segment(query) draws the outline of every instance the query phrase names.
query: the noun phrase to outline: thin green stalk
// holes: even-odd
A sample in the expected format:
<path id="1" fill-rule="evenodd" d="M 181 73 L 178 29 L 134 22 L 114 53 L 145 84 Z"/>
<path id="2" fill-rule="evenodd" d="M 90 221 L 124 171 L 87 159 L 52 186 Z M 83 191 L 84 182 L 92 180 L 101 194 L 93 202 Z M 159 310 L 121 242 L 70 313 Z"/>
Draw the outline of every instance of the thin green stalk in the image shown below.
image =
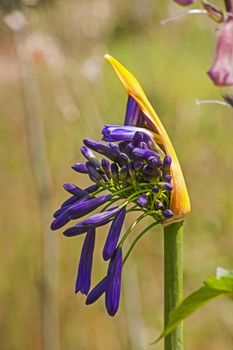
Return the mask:
<path id="1" fill-rule="evenodd" d="M 123 266 L 125 263 L 132 251 L 137 242 L 141 239 L 143 235 L 153 227 L 159 224 L 159 222 L 154 222 L 151 224 L 146 228 L 135 238 L 127 252 L 125 256 L 123 262 Z"/>
<path id="2" fill-rule="evenodd" d="M 169 318 L 170 312 L 180 304 L 182 299 L 183 293 L 183 222 L 179 222 L 177 223 L 173 223 L 165 227 L 164 228 L 164 325 L 166 326 L 168 322 Z M 164 342 L 164 350 L 183 350 L 183 325 L 179 324 L 170 334 L 165 337 Z"/>

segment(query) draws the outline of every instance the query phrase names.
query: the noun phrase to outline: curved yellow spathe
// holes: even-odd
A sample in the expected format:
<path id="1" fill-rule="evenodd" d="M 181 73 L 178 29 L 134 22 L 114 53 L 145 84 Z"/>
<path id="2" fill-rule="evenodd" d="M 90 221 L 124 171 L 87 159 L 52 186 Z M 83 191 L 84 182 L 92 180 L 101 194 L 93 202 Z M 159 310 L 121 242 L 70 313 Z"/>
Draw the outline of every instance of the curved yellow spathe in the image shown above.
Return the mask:
<path id="1" fill-rule="evenodd" d="M 155 133 L 160 135 L 160 144 L 168 155 L 172 158 L 171 173 L 172 177 L 173 191 L 171 192 L 170 207 L 174 214 L 172 218 L 165 221 L 165 224 L 171 223 L 171 222 L 183 220 L 186 215 L 190 212 L 191 207 L 188 193 L 182 171 L 176 154 L 172 144 L 167 134 L 167 133 L 160 120 L 146 96 L 141 86 L 135 77 L 122 65 L 114 58 L 106 53 L 105 58 L 110 62 L 119 78 L 124 86 L 128 94 L 133 97 L 138 104 L 140 108 L 149 120 L 150 129 L 152 127 Z"/>

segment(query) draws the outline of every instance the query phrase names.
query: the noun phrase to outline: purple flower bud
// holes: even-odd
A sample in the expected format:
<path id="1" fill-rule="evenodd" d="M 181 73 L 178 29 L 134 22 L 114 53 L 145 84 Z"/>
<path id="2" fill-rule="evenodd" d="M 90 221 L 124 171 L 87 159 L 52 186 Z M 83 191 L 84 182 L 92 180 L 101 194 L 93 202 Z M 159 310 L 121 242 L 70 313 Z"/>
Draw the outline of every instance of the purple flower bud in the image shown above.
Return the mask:
<path id="1" fill-rule="evenodd" d="M 75 289 L 75 293 L 80 292 L 87 295 L 90 289 L 91 281 L 91 276 L 92 266 L 93 256 L 95 241 L 95 229 L 91 229 L 87 232 L 82 249 L 80 260 L 78 268 L 78 272 Z"/>
<path id="2" fill-rule="evenodd" d="M 118 213 L 120 209 L 117 207 L 113 208 L 112 208 L 100 213 L 96 214 L 93 215 L 76 224 L 75 226 L 78 230 L 80 233 L 81 231 L 85 232 L 90 228 L 102 226 L 108 223 L 112 218 L 114 216 Z"/>
<path id="3" fill-rule="evenodd" d="M 119 178 L 119 174 L 118 165 L 116 163 L 112 163 L 111 166 L 112 177 L 114 182 L 118 182 Z"/>
<path id="4" fill-rule="evenodd" d="M 106 285 L 105 298 L 105 303 L 107 311 L 110 316 L 114 316 L 117 311 L 119 306 L 121 287 L 122 265 L 122 252 L 121 248 L 117 248 L 113 256 L 110 261 L 108 269 Z"/>
<path id="5" fill-rule="evenodd" d="M 164 158 L 163 163 L 163 169 L 166 171 L 168 171 L 170 168 L 172 161 L 171 157 L 168 155 L 167 154 Z"/>
<path id="6" fill-rule="evenodd" d="M 132 96 L 129 96 L 128 99 L 126 109 L 126 113 L 125 118 L 124 125 L 129 126 L 138 126 L 139 118 L 141 122 L 141 120 L 144 115 L 141 111 L 137 103 Z"/>
<path id="7" fill-rule="evenodd" d="M 157 209 L 161 209 L 163 207 L 163 203 L 161 201 L 157 200 L 156 200 L 155 204 L 155 208 Z"/>
<path id="8" fill-rule="evenodd" d="M 87 193 L 92 193 L 96 191 L 99 187 L 97 184 L 93 184 L 95 185 L 92 185 L 84 189 L 84 191 L 89 192 Z"/>
<path id="9" fill-rule="evenodd" d="M 126 153 L 131 157 L 132 156 L 132 152 L 134 148 L 131 143 L 129 143 L 126 148 Z"/>
<path id="10" fill-rule="evenodd" d="M 72 169 L 80 173 L 87 174 L 88 172 L 86 165 L 87 164 L 79 163 L 74 163 L 76 164 L 72 165 Z"/>
<path id="11" fill-rule="evenodd" d="M 60 213 L 60 216 L 59 214 L 53 222 L 52 221 L 51 228 L 52 230 L 56 230 L 62 227 L 67 223 L 71 220 L 70 219 L 67 215 L 66 211 L 64 211 Z"/>
<path id="12" fill-rule="evenodd" d="M 219 35 L 217 43 L 215 59 L 211 68 L 207 73 L 214 83 L 215 85 L 220 86 L 233 86 L 233 16 L 231 13 L 225 23 L 221 27 L 219 31 Z"/>
<path id="13" fill-rule="evenodd" d="M 135 171 L 138 171 L 142 169 L 143 165 L 143 161 L 139 160 L 135 160 L 134 163 L 134 167 Z"/>
<path id="14" fill-rule="evenodd" d="M 103 256 L 104 260 L 109 260 L 113 255 L 118 242 L 118 241 L 121 231 L 124 221 L 126 213 L 126 208 L 124 207 L 117 213 L 112 223 L 106 240 L 103 251 Z"/>
<path id="15" fill-rule="evenodd" d="M 136 131 L 141 131 L 145 134 L 148 135 L 149 138 L 153 139 L 153 133 L 146 129 L 136 127 L 132 126 L 109 125 L 105 125 L 105 126 L 102 131 L 103 136 L 104 140 L 108 142 L 123 141 L 132 141 L 132 140 Z"/>
<path id="16" fill-rule="evenodd" d="M 117 156 L 119 157 L 121 152 L 118 146 L 113 143 L 109 143 L 110 150 Z"/>
<path id="17" fill-rule="evenodd" d="M 196 1 L 194 0 L 173 0 L 180 5 L 185 6 L 187 6 L 192 4 Z"/>
<path id="18" fill-rule="evenodd" d="M 130 161 L 129 157 L 126 155 L 128 154 L 122 153 L 120 155 L 120 162 L 124 164 L 128 164 Z"/>
<path id="19" fill-rule="evenodd" d="M 164 177 L 164 181 L 167 182 L 169 182 L 170 183 L 172 179 L 172 176 L 170 175 L 165 175 Z"/>
<path id="20" fill-rule="evenodd" d="M 152 156 L 148 158 L 148 165 L 149 165 L 154 168 L 160 167 L 162 164 L 162 162 L 160 158 L 158 157 L 160 156 Z"/>
<path id="21" fill-rule="evenodd" d="M 132 145 L 135 147 L 139 147 L 140 144 L 143 140 L 143 132 L 141 132 L 137 131 L 134 135 L 132 141 Z"/>
<path id="22" fill-rule="evenodd" d="M 104 277 L 92 290 L 88 295 L 86 301 L 86 305 L 88 305 L 92 304 L 99 299 L 104 292 L 105 292 L 106 286 L 107 277 Z"/>
<path id="23" fill-rule="evenodd" d="M 126 179 L 128 175 L 128 167 L 125 165 L 124 164 L 121 168 L 120 172 L 120 176 L 119 174 L 121 180 L 124 182 Z"/>
<path id="24" fill-rule="evenodd" d="M 126 153 L 126 148 L 129 143 L 129 141 L 121 141 L 118 143 L 120 151 L 124 153 Z"/>
<path id="25" fill-rule="evenodd" d="M 134 165 L 131 161 L 128 165 L 128 169 L 129 173 L 131 179 L 134 180 L 136 179 L 136 175 L 134 167 Z"/>
<path id="26" fill-rule="evenodd" d="M 159 182 L 158 184 L 161 188 L 165 190 L 170 191 L 173 189 L 173 185 L 169 183 L 165 182 Z"/>
<path id="27" fill-rule="evenodd" d="M 101 162 L 102 167 L 105 173 L 109 180 L 110 178 L 111 180 L 112 175 L 111 172 L 111 168 L 110 163 L 107 159 L 103 158 Z"/>
<path id="28" fill-rule="evenodd" d="M 133 156 L 138 158 L 145 159 L 150 158 L 148 157 L 155 156 L 156 158 L 157 154 L 157 153 L 151 150 L 138 148 L 136 148 L 138 147 L 134 148 L 132 152 Z"/>
<path id="29" fill-rule="evenodd" d="M 156 173 L 156 169 L 151 167 L 150 166 L 146 164 L 147 165 L 144 165 L 142 170 L 144 174 L 151 175 L 155 175 Z"/>
<path id="30" fill-rule="evenodd" d="M 85 146 L 82 146 L 80 150 L 81 150 L 81 152 L 84 156 L 87 160 L 88 159 L 91 164 L 93 164 L 94 167 L 99 168 L 101 167 L 101 165 L 97 158 L 95 156 L 92 151 Z M 87 166 L 87 163 L 86 164 Z"/>
<path id="31" fill-rule="evenodd" d="M 144 149 L 148 149 L 148 146 L 146 142 L 140 142 L 139 147 L 140 148 Z"/>
<path id="32" fill-rule="evenodd" d="M 103 143 L 98 141 L 88 139 L 84 139 L 83 142 L 87 147 L 105 156 L 113 161 L 116 161 L 118 157 L 118 155 L 111 149 Z"/>
<path id="33" fill-rule="evenodd" d="M 87 192 L 72 184 L 64 184 L 63 186 L 66 191 L 72 194 L 78 198 L 81 198 L 87 194 Z"/>
<path id="34" fill-rule="evenodd" d="M 76 197 L 78 196 L 74 196 L 74 195 L 70 197 L 66 200 L 65 200 L 61 206 L 61 208 L 64 208 L 75 203 L 76 202 L 78 202 L 76 201 L 80 199 Z"/>
<path id="35" fill-rule="evenodd" d="M 159 191 L 159 187 L 156 185 L 154 185 L 152 189 L 152 190 L 154 193 L 158 193 Z"/>
<path id="36" fill-rule="evenodd" d="M 168 219 L 169 218 L 170 218 L 175 214 L 171 211 L 173 210 L 167 209 L 163 211 L 163 216 Z"/>
<path id="37" fill-rule="evenodd" d="M 139 196 L 136 201 L 138 205 L 142 207 L 146 207 L 148 203 L 148 198 L 146 194 L 143 194 Z"/>
<path id="38" fill-rule="evenodd" d="M 103 204 L 110 200 L 111 196 L 109 193 L 108 195 L 104 195 L 97 198 L 93 198 L 85 201 L 80 202 L 68 208 L 66 214 L 67 212 L 67 216 L 71 219 L 78 219 L 94 210 Z"/>
<path id="39" fill-rule="evenodd" d="M 89 176 L 92 181 L 98 184 L 102 179 L 102 177 L 99 173 L 95 166 L 92 163 L 88 162 L 86 164 L 88 171 Z"/>

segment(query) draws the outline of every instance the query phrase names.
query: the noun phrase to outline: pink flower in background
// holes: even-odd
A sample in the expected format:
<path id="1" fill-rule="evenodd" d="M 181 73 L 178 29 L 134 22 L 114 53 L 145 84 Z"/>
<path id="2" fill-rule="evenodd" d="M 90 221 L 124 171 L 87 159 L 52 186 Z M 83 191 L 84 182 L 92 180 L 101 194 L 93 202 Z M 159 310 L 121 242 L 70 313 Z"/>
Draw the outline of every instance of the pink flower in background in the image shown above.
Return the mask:
<path id="1" fill-rule="evenodd" d="M 218 40 L 217 43 L 215 59 L 211 68 L 207 73 L 214 83 L 215 85 L 220 86 L 233 86 L 233 16 L 230 14 L 224 24 L 220 27 Z"/>

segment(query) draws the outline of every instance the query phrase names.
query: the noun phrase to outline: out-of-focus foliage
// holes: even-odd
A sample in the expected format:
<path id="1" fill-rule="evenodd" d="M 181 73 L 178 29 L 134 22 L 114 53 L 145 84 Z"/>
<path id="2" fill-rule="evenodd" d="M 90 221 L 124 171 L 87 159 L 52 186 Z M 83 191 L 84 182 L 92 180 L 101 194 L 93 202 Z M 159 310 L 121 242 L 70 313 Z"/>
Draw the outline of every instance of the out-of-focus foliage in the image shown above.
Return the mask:
<path id="1" fill-rule="evenodd" d="M 195 99 L 220 99 L 222 92 L 215 87 L 204 72 L 209 68 L 215 45 L 215 28 L 207 16 L 187 18 L 164 27 L 159 21 L 178 12 L 180 8 L 172 1 L 133 0 L 129 1 L 99 0 L 56 0 L 52 6 L 22 6 L 28 25 L 20 46 L 24 58 L 30 68 L 37 86 L 42 108 L 44 131 L 52 179 L 53 203 L 51 214 L 66 196 L 62 188 L 63 183 L 72 182 L 82 186 L 87 185 L 87 180 L 70 170 L 70 165 L 81 160 L 79 150 L 83 137 L 98 138 L 104 123 L 121 123 L 124 117 L 125 93 L 103 56 L 107 52 L 116 57 L 137 76 L 166 127 L 177 151 L 188 185 L 192 203 L 192 212 L 185 224 L 185 296 L 195 289 L 208 275 L 212 275 L 217 264 L 228 268 L 232 267 L 233 189 L 230 183 L 233 167 L 232 110 L 218 105 L 195 106 Z M 5 24 L 2 14 L 0 32 L 0 162 L 1 166 L 0 179 L 1 262 L 0 283 L 0 343 L 3 350 L 41 349 L 41 314 L 42 238 L 39 205 L 31 165 L 24 106 L 20 86 L 19 68 L 15 50 L 15 37 Z M 110 319 L 104 311 L 103 299 L 91 307 L 84 306 L 84 297 L 73 293 L 76 271 L 75 265 L 79 256 L 83 238 L 68 239 L 57 233 L 51 232 L 60 242 L 59 276 L 60 280 L 58 293 L 60 320 L 60 349 L 112 349 L 149 349 L 149 344 L 162 329 L 163 278 L 162 235 L 160 229 L 145 236 L 125 267 L 121 307 L 116 318 Z M 233 348 L 233 325 L 231 301 L 226 298 L 212 303 L 187 320 L 185 328 L 186 348 L 190 350 L 203 349 L 224 350 Z M 106 266 L 99 258 L 107 231 L 100 230 L 97 235 L 97 247 L 95 260 L 93 285 L 106 273 Z M 159 342 L 155 349 L 163 349 Z"/>

